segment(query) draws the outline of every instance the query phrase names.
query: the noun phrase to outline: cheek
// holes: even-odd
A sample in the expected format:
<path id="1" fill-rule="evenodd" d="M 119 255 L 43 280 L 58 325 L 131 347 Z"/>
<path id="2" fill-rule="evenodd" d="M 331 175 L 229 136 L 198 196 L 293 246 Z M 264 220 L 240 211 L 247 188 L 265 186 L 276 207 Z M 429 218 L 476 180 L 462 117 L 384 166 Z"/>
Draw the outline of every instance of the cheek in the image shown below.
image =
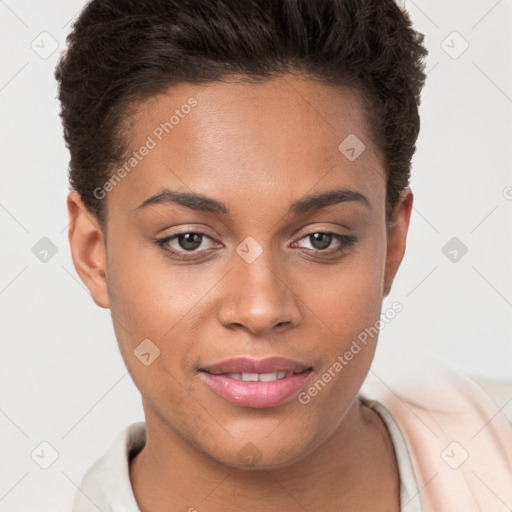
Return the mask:
<path id="1" fill-rule="evenodd" d="M 314 408 L 330 408 L 341 411 L 347 406 L 342 397 L 348 400 L 356 394 L 368 372 L 375 352 L 382 304 L 382 284 L 384 276 L 386 239 L 385 232 L 367 238 L 367 243 L 362 243 L 354 253 L 341 265 L 326 273 L 323 286 L 312 286 L 304 298 L 310 309 L 316 313 L 313 317 L 318 326 L 322 328 L 319 340 L 322 356 L 322 363 L 302 402 Z"/>
<path id="2" fill-rule="evenodd" d="M 173 388 L 177 389 L 191 384 L 183 382 L 183 369 L 190 370 L 197 362 L 197 342 L 200 332 L 193 332 L 196 324 L 201 324 L 203 316 L 207 314 L 205 309 L 211 302 L 215 285 L 222 277 L 221 268 L 212 266 L 197 267 L 173 264 L 148 243 L 131 243 L 126 239 L 116 241 L 115 234 L 109 241 L 108 268 L 108 290 L 114 329 L 121 353 L 135 383 L 146 398 L 150 395 L 167 393 Z M 208 319 L 214 313 L 208 310 Z M 146 366 L 148 360 L 153 362 Z"/>
<path id="3" fill-rule="evenodd" d="M 160 339 L 172 330 L 178 330 L 182 327 L 178 323 L 198 303 L 208 290 L 216 284 L 215 275 L 205 267 L 201 269 L 190 266 L 174 264 L 166 259 L 162 250 L 149 241 L 140 240 L 140 235 L 132 234 L 117 240 L 115 235 L 109 240 L 108 263 L 107 271 L 111 311 L 124 321 L 131 335 L 135 338 L 153 336 Z"/>
<path id="4" fill-rule="evenodd" d="M 316 317 L 328 328 L 332 335 L 338 335 L 345 343 L 378 320 L 382 304 L 382 293 L 385 265 L 385 257 L 386 241 L 385 232 L 376 231 L 372 236 L 366 236 L 353 252 L 337 265 L 323 268 L 322 275 L 310 280 L 315 286 L 308 286 L 303 295 L 305 303 L 316 313 Z"/>

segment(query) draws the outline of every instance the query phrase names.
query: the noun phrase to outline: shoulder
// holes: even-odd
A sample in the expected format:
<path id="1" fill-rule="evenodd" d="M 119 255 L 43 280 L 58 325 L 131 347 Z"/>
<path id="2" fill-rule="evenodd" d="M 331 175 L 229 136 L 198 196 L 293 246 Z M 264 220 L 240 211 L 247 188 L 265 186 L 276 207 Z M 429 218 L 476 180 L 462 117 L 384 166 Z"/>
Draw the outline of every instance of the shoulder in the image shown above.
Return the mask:
<path id="1" fill-rule="evenodd" d="M 73 505 L 73 512 L 97 512 L 99 508 L 104 512 L 138 511 L 129 476 L 129 461 L 131 454 L 139 451 L 144 446 L 146 439 L 145 422 L 140 421 L 125 426 L 117 436 L 107 452 L 93 463 L 83 477 L 75 494 Z"/>
<path id="2" fill-rule="evenodd" d="M 372 367 L 361 389 L 361 395 L 379 401 L 393 409 L 400 415 L 405 416 L 414 411 L 415 415 L 435 417 L 442 423 L 448 424 L 456 418 L 472 419 L 478 421 L 500 417 L 499 423 L 505 422 L 512 427 L 512 381 L 503 381 L 472 375 L 468 375 L 443 365 L 430 363 L 426 366 L 398 367 L 392 368 Z"/>
<path id="3" fill-rule="evenodd" d="M 486 394 L 492 398 L 492 399 L 500 409 L 500 412 L 507 418 L 510 423 L 512 423 L 512 380 L 507 381 L 498 380 L 472 375 L 467 376 L 476 383 Z"/>
<path id="4" fill-rule="evenodd" d="M 512 387 L 510 383 L 469 376 L 443 366 L 417 368 L 411 367 L 405 370 L 371 369 L 360 393 L 365 398 L 379 402 L 389 411 L 403 435 L 421 494 L 422 510 L 439 512 L 446 510 L 502 510 L 503 503 L 512 503 L 512 422 L 510 416 L 510 405 L 512 401 Z"/>

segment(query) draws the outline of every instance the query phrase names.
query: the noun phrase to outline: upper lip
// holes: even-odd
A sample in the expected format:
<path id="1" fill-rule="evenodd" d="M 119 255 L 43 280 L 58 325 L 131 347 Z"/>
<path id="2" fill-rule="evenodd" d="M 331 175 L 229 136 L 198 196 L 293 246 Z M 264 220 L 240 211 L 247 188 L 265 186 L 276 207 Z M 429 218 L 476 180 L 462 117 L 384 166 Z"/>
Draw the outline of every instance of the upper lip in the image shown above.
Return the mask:
<path id="1" fill-rule="evenodd" d="M 273 373 L 281 371 L 299 373 L 305 370 L 311 369 L 310 365 L 302 363 L 282 357 L 271 357 L 259 360 L 248 357 L 238 357 L 226 360 L 201 368 L 201 370 L 212 374 L 235 373 Z"/>

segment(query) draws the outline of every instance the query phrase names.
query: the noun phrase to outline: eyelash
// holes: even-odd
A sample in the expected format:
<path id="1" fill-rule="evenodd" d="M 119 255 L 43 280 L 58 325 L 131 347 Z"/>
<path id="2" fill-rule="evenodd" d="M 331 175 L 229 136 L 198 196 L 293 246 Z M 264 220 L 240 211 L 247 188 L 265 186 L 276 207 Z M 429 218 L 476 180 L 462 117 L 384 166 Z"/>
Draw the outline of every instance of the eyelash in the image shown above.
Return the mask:
<path id="1" fill-rule="evenodd" d="M 165 251 L 167 256 L 173 259 L 182 260 L 190 260 L 197 259 L 196 255 L 202 253 L 208 253 L 216 249 L 209 249 L 201 251 L 178 251 L 165 247 L 166 244 L 182 235 L 189 234 L 194 234 L 214 240 L 205 233 L 193 231 L 186 231 L 184 232 L 175 234 L 155 241 L 158 246 Z M 332 236 L 342 244 L 339 249 L 331 250 L 326 249 L 322 250 L 318 249 L 306 249 L 310 252 L 313 252 L 315 255 L 320 254 L 342 254 L 348 249 L 354 246 L 357 241 L 357 237 L 350 235 L 343 235 L 327 231 L 316 230 L 306 234 L 299 238 L 298 241 L 316 234 L 323 234 Z"/>

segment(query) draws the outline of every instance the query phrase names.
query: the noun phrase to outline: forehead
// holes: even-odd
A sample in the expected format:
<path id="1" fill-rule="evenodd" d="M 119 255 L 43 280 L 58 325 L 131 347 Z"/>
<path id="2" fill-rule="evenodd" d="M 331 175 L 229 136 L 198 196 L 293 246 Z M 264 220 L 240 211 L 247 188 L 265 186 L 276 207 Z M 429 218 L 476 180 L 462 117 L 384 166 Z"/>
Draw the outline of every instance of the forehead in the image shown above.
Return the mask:
<path id="1" fill-rule="evenodd" d="M 109 193 L 108 200 L 134 209 L 148 197 L 166 187 L 187 192 L 195 192 L 235 202 L 238 195 L 246 202 L 248 197 L 282 196 L 279 200 L 290 201 L 312 190 L 329 188 L 333 185 L 349 186 L 371 196 L 386 188 L 379 150 L 372 141 L 361 97 L 356 90 L 325 85 L 302 77 L 288 75 L 255 84 L 233 81 L 199 84 L 181 84 L 141 104 L 128 123 L 132 157 L 126 160 L 123 180 Z"/>

